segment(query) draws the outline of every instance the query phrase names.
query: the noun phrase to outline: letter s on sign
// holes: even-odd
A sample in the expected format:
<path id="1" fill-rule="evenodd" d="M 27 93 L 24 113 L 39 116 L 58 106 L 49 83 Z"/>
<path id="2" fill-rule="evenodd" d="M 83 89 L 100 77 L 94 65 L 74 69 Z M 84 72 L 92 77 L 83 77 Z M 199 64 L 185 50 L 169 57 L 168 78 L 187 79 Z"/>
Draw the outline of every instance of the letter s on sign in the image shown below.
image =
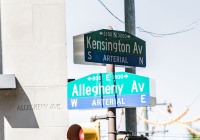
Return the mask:
<path id="1" fill-rule="evenodd" d="M 88 59 L 91 60 L 92 58 L 91 51 L 88 51 Z"/>

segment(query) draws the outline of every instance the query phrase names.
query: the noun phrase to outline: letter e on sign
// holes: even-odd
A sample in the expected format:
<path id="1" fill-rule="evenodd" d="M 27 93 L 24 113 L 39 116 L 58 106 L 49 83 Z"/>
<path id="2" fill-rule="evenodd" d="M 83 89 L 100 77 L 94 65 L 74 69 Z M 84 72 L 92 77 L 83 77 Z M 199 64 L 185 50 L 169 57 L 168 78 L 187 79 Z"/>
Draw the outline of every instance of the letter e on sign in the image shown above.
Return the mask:
<path id="1" fill-rule="evenodd" d="M 106 81 L 110 81 L 110 74 L 106 74 Z"/>
<path id="2" fill-rule="evenodd" d="M 146 103 L 145 96 L 147 95 L 141 95 L 141 103 Z"/>

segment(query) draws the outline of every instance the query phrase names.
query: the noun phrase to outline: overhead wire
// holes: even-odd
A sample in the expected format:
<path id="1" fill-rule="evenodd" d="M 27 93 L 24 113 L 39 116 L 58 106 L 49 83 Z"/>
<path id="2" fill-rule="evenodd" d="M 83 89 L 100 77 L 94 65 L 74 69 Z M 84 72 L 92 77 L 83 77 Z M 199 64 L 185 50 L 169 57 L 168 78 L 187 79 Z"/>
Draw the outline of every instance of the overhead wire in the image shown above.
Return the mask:
<path id="1" fill-rule="evenodd" d="M 100 2 L 102 6 L 115 18 L 122 23 L 127 24 L 125 22 L 120 19 L 110 11 L 108 7 L 100 0 L 98 0 L 99 2 L 99 4 Z"/>
<path id="2" fill-rule="evenodd" d="M 200 117 L 189 121 L 179 121 L 180 123 L 187 124 L 191 124 L 195 122 L 200 121 Z"/>
<path id="3" fill-rule="evenodd" d="M 200 136 L 200 131 L 198 131 L 192 128 L 186 124 L 187 123 L 176 121 L 179 123 L 183 125 L 192 133 L 198 136 Z M 196 101 L 196 99 L 192 102 L 192 103 Z M 174 110 L 173 112 L 175 112 L 177 114 Z M 198 120 L 200 119 L 195 119 Z"/>
<path id="4" fill-rule="evenodd" d="M 200 92 L 194 99 L 190 105 L 188 106 L 190 107 L 197 101 L 200 96 Z"/>
<path id="5" fill-rule="evenodd" d="M 175 118 L 173 118 L 167 117 L 170 118 L 170 121 L 164 122 L 157 122 L 145 119 L 144 117 L 138 115 L 138 117 L 140 117 L 145 121 L 143 122 L 147 123 L 158 126 L 165 126 L 173 123 L 178 121 L 179 120 L 188 113 L 189 109 L 187 108 L 184 112 Z"/>
<path id="6" fill-rule="evenodd" d="M 143 109 L 140 114 L 141 115 L 137 115 L 138 119 L 137 117 L 138 122 L 137 120 L 138 123 L 141 119 L 146 123 L 151 124 L 154 126 L 165 126 L 176 122 L 184 125 L 192 132 L 195 132 L 193 133 L 198 134 L 198 131 L 194 130 L 191 127 L 189 128 L 188 124 L 194 123 L 195 122 L 200 121 L 200 117 L 189 121 L 180 121 L 189 111 L 189 107 L 187 107 L 183 113 L 179 115 L 177 115 L 177 114 L 172 108 L 171 106 L 170 109 L 170 110 L 176 114 L 176 116 L 177 117 L 173 118 L 168 115 L 167 115 L 161 110 L 157 107 L 156 108 L 158 112 L 159 112 L 169 119 L 170 119 L 170 121 L 164 122 L 157 122 L 146 119 L 143 117 L 142 116 L 142 115 L 144 111 Z M 191 105 L 190 103 L 190 108 L 198 98 L 199 96 L 200 98 L 200 95 L 198 95 L 198 97 L 193 100 L 192 103 Z M 122 111 L 121 115 L 121 119 L 124 114 L 124 111 Z M 120 118 L 120 122 L 118 128 L 118 129 L 120 128 L 121 120 Z"/>
<path id="7" fill-rule="evenodd" d="M 189 124 L 194 123 L 192 122 L 200 121 L 200 118 L 195 119 L 191 121 L 185 122 L 179 120 L 188 113 L 189 109 L 188 107 L 182 114 L 178 116 L 176 112 L 173 110 L 173 111 L 176 115 L 177 116 L 174 120 L 172 117 L 170 117 L 162 112 L 161 109 L 159 112 L 163 114 L 170 119 L 171 119 L 171 121 L 162 123 L 158 123 L 153 121 L 148 120 L 142 117 L 142 118 L 146 124 L 147 123 L 152 124 L 152 125 L 156 126 L 160 125 L 159 126 L 161 125 L 162 126 L 168 125 L 174 122 L 176 122 L 183 125 L 192 133 L 198 136 L 200 136 L 200 131 L 198 131 L 188 125 Z M 140 115 L 139 117 L 141 117 Z"/>
<path id="8" fill-rule="evenodd" d="M 137 31 L 143 32 L 149 34 L 154 37 L 162 37 L 167 36 L 174 35 L 190 31 L 194 29 L 198 26 L 199 26 L 200 19 L 196 20 L 198 21 L 195 21 L 188 25 L 184 28 L 180 30 L 174 32 L 168 33 L 157 33 L 145 30 L 144 29 L 140 27 L 139 27 L 134 28 L 139 30 Z M 100 0 L 97 1 L 111 14 L 111 15 L 119 21 L 124 24 L 128 24 L 127 23 L 120 19 L 114 14 L 113 15 L 113 11 L 112 13 L 110 9 L 109 11 L 109 8 Z M 195 27 L 192 27 L 193 26 Z"/>

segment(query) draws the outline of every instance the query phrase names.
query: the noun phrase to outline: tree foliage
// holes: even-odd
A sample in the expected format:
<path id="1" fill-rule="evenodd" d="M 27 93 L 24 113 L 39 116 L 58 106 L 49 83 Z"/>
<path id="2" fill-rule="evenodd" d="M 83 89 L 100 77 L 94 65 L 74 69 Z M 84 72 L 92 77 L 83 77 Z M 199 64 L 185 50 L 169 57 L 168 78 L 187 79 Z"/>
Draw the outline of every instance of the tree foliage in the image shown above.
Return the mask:
<path id="1" fill-rule="evenodd" d="M 200 140 L 200 136 L 197 135 L 193 133 L 189 130 L 188 130 L 190 138 L 189 140 Z"/>

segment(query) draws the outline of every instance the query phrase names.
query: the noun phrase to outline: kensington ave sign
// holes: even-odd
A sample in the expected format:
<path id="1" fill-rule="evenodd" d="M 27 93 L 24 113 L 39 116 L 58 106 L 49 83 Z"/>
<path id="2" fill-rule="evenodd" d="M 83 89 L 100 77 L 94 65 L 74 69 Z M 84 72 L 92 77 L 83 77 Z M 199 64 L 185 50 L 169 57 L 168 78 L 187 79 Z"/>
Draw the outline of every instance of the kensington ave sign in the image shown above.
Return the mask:
<path id="1" fill-rule="evenodd" d="M 102 63 L 111 64 L 122 65 L 126 66 L 145 67 L 146 65 L 146 46 L 145 41 L 142 40 L 126 32 L 111 30 L 101 29 L 103 30 L 100 30 L 84 34 L 84 41 L 85 57 L 85 61 L 90 62 Z"/>

